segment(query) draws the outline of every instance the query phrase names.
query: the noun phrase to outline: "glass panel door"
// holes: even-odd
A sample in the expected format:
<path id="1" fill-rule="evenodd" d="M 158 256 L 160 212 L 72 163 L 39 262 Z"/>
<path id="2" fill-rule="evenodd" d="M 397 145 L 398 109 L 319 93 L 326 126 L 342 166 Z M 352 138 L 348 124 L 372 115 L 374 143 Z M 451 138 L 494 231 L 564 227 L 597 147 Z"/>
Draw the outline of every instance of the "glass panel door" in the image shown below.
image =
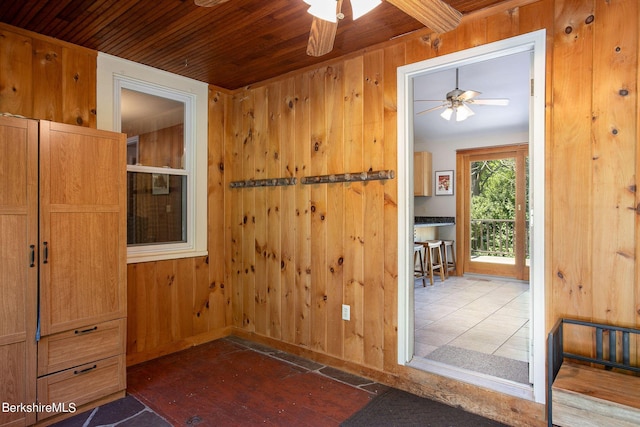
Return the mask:
<path id="1" fill-rule="evenodd" d="M 465 272 L 515 278 L 521 280 L 528 280 L 528 250 L 529 244 L 528 221 L 528 164 L 527 145 L 521 146 L 477 150 L 465 154 L 464 179 L 468 182 L 464 185 L 465 209 Z"/>

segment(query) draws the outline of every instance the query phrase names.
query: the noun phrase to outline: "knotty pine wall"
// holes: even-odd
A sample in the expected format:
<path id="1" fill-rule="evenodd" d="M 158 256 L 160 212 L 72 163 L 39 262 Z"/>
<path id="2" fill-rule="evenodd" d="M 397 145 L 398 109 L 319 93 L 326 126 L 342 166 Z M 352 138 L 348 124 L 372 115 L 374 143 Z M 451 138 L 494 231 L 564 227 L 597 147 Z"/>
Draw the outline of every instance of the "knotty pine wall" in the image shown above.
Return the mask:
<path id="1" fill-rule="evenodd" d="M 545 0 L 512 2 L 466 18 L 457 30 L 444 34 L 417 33 L 322 66 L 268 81 L 233 94 L 229 107 L 230 126 L 226 127 L 225 181 L 349 172 L 396 168 L 396 67 L 544 28 L 548 34 L 547 65 L 546 284 L 548 329 L 562 315 L 632 326 L 640 326 L 640 289 L 636 258 L 639 208 L 636 184 L 638 165 L 638 3 L 634 0 Z M 396 384 L 512 423 L 525 425 L 543 420 L 542 407 L 397 366 L 397 286 L 397 211 L 397 192 L 395 180 L 377 182 L 265 188 L 228 189 L 225 196 L 226 282 L 232 286 L 232 320 L 235 333 L 375 377 L 386 378 Z M 590 352 L 590 337 L 569 336 L 574 346 Z M 343 303 L 351 305 L 351 322 L 342 322 L 340 308 Z"/>
<path id="2" fill-rule="evenodd" d="M 516 425 L 543 425 L 543 406 L 396 365 L 397 343 L 397 194 L 395 181 L 250 189 L 229 189 L 229 181 L 276 176 L 296 176 L 373 169 L 396 169 L 396 70 L 399 66 L 543 28 L 547 29 L 546 254 L 547 329 L 561 315 L 640 326 L 640 280 L 636 254 L 639 237 L 636 178 L 640 161 L 638 119 L 638 5 L 636 0 L 516 0 L 465 18 L 459 29 L 446 34 L 431 34 L 425 30 L 309 70 L 300 71 L 232 93 L 210 88 L 209 171 L 209 258 L 129 265 L 129 364 L 200 342 L 234 333 L 456 405 Z M 25 40 L 7 37 L 5 27 L 0 27 L 0 110 L 24 114 L 34 98 L 21 88 L 36 84 L 24 73 L 14 72 L 5 58 L 17 56 Z M 352 305 L 352 322 L 341 322 L 339 307 L 343 302 Z M 575 336 L 573 346 L 588 348 L 588 337 Z M 61 104 L 54 108 L 59 117 L 74 117 Z M 80 108 L 90 112 L 95 102 L 88 101 Z M 18 87 L 20 96 L 6 88 Z M 58 61 L 55 73 L 64 73 Z"/>
<path id="3" fill-rule="evenodd" d="M 9 113 L 28 117 L 96 128 L 96 62 L 97 52 L 0 23 L 0 113 Z"/>

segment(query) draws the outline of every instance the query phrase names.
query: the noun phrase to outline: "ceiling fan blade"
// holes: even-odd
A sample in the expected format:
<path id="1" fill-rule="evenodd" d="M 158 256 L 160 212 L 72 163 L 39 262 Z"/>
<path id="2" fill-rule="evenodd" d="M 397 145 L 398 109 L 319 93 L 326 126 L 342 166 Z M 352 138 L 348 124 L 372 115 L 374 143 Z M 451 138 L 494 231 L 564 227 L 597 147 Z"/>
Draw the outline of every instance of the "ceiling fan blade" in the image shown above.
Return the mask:
<path id="1" fill-rule="evenodd" d="M 322 56 L 330 52 L 333 48 L 337 31 L 337 27 L 339 19 L 335 23 L 320 19 L 314 16 L 311 27 L 306 51 L 308 55 L 317 57 Z M 343 0 L 337 0 L 336 15 L 339 15 L 341 11 Z"/>
<path id="2" fill-rule="evenodd" d="M 333 48 L 338 24 L 327 21 L 314 17 L 312 23 L 306 52 L 308 55 L 317 57 L 322 56 L 330 52 Z"/>
<path id="3" fill-rule="evenodd" d="M 509 99 L 473 99 L 466 101 L 469 103 L 476 105 L 486 105 L 503 106 L 507 106 L 509 103 Z"/>
<path id="4" fill-rule="evenodd" d="M 471 90 L 467 90 L 464 92 L 455 98 L 462 101 L 466 101 L 470 102 L 472 99 L 481 94 L 481 92 L 479 92 Z"/>
<path id="5" fill-rule="evenodd" d="M 195 5 L 203 7 L 212 7 L 226 2 L 230 0 L 194 0 Z"/>
<path id="6" fill-rule="evenodd" d="M 390 3 L 397 7 L 404 12 L 417 20 L 427 27 L 438 33 L 442 33 L 450 31 L 456 28 L 459 24 L 462 17 L 461 13 L 442 0 L 386 0 Z"/>
<path id="7" fill-rule="evenodd" d="M 415 114 L 418 115 L 424 114 L 426 113 L 440 109 L 445 107 L 449 104 L 444 104 L 424 110 L 417 113 Z"/>

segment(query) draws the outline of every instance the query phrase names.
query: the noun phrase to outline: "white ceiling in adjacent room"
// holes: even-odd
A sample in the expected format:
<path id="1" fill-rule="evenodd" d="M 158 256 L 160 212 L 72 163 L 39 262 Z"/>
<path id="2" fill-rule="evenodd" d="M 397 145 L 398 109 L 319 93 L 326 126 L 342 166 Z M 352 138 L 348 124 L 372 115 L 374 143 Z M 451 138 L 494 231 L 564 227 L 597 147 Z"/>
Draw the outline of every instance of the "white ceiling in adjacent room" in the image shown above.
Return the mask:
<path id="1" fill-rule="evenodd" d="M 475 114 L 463 121 L 455 121 L 455 114 L 449 122 L 440 116 L 443 108 L 422 114 L 417 113 L 442 104 L 439 100 L 445 100 L 448 92 L 456 88 L 456 67 L 440 70 L 414 78 L 414 100 L 435 100 L 433 101 L 414 101 L 414 140 L 418 142 L 448 140 L 454 138 L 467 138 L 473 135 L 479 136 L 503 132 L 516 133 L 527 132 L 529 124 L 529 106 L 531 89 L 530 76 L 531 52 L 524 52 L 479 62 L 459 66 L 459 89 L 481 92 L 475 99 L 508 98 L 509 106 L 469 105 Z"/>

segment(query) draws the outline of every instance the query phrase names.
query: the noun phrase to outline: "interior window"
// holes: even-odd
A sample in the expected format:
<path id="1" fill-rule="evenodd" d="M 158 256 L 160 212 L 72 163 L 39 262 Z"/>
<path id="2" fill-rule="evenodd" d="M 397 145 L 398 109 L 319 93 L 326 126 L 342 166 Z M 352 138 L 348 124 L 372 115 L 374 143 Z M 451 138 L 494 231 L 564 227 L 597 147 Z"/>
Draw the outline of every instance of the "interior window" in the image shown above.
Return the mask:
<path id="1" fill-rule="evenodd" d="M 127 242 L 130 252 L 164 249 L 173 250 L 189 244 L 189 215 L 192 208 L 190 198 L 192 182 L 190 155 L 190 140 L 189 100 L 170 90 L 142 85 L 136 82 L 121 80 L 119 86 L 119 96 L 121 132 L 127 134 Z"/>

